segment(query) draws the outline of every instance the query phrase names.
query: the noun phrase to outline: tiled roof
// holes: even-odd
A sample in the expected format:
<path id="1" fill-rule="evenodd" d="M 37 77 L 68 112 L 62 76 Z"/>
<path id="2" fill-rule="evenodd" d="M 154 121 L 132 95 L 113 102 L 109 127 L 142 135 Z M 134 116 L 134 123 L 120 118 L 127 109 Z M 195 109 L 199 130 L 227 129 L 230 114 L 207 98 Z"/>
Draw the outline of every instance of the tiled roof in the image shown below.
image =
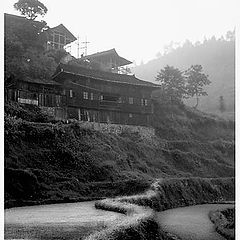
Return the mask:
<path id="1" fill-rule="evenodd" d="M 137 78 L 133 75 L 120 74 L 108 72 L 104 72 L 104 71 L 90 69 L 79 66 L 74 66 L 67 64 L 60 64 L 58 68 L 58 73 L 57 72 L 53 77 L 53 79 L 57 80 L 57 78 L 58 74 L 65 73 L 70 74 L 76 75 L 83 76 L 104 81 L 109 81 L 113 82 L 120 83 L 128 84 L 145 86 L 152 87 L 159 87 L 159 85 L 146 81 L 141 80 Z"/>
<path id="2" fill-rule="evenodd" d="M 113 49 L 112 49 L 105 51 L 99 52 L 89 55 L 85 56 L 79 60 L 82 60 L 87 59 L 92 60 L 96 59 L 106 56 L 111 56 L 116 58 L 119 64 L 119 66 L 122 66 L 127 65 L 132 63 L 132 62 L 118 55 L 118 54 L 115 49 L 114 47 Z"/>
<path id="3" fill-rule="evenodd" d="M 33 83 L 45 85 L 61 85 L 57 82 L 52 80 L 40 79 L 34 79 L 27 77 L 25 78 L 20 80 L 20 81 Z"/>
<path id="4" fill-rule="evenodd" d="M 27 22 L 30 21 L 28 22 L 32 21 L 30 20 L 25 17 L 11 14 L 5 13 L 4 14 L 4 19 L 5 25 L 8 24 L 6 25 L 11 24 L 18 24 L 20 22 Z M 39 25 L 37 24 L 42 24 L 41 22 L 34 20 L 34 22 L 33 20 L 34 24 Z"/>

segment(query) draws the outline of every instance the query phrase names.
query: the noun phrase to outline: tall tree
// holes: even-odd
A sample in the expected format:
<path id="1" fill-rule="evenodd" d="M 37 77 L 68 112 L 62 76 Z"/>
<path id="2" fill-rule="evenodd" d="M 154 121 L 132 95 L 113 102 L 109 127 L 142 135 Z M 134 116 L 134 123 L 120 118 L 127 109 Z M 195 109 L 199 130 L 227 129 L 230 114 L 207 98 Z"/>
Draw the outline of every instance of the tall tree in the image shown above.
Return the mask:
<path id="1" fill-rule="evenodd" d="M 220 107 L 219 105 L 219 110 L 220 110 L 222 114 L 226 109 L 223 96 L 220 96 L 219 99 L 219 103 Z"/>
<path id="2" fill-rule="evenodd" d="M 35 20 L 38 15 L 44 16 L 47 12 L 48 10 L 46 6 L 44 4 L 37 0 L 19 0 L 18 2 L 14 4 L 14 8 L 19 11 L 20 11 L 22 15 L 23 15 L 27 18 L 31 20 Z"/>
<path id="3" fill-rule="evenodd" d="M 170 100 L 171 102 L 175 101 L 180 102 L 185 95 L 186 91 L 185 90 L 185 83 L 183 73 L 177 68 L 172 67 L 174 66 L 167 66 L 163 68 L 165 69 L 161 69 L 156 78 L 156 81 L 160 81 L 159 82 L 162 88 L 161 91 L 163 96 L 165 100 Z"/>
<path id="4" fill-rule="evenodd" d="M 210 83 L 212 82 L 208 79 L 208 75 L 207 75 L 202 72 L 203 70 L 201 65 L 192 65 L 186 72 L 185 70 L 185 74 L 187 82 L 186 88 L 187 92 L 188 95 L 192 97 L 196 96 L 196 103 L 195 108 L 197 108 L 199 103 L 199 97 L 202 96 L 206 96 L 207 94 L 207 92 L 203 90 L 204 86 L 211 84 Z"/>

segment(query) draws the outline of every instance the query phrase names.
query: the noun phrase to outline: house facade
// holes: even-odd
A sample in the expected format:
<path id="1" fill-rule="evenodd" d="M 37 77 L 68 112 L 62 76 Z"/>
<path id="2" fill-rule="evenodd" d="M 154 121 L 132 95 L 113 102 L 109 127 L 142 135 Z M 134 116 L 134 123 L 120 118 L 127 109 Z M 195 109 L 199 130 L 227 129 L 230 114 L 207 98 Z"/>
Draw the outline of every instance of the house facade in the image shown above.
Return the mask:
<path id="1" fill-rule="evenodd" d="M 67 106 L 66 113 L 69 119 L 75 119 L 83 121 L 123 124 L 138 125 L 150 125 L 153 112 L 154 111 L 151 99 L 151 94 L 154 89 L 159 88 L 158 85 L 145 81 L 139 79 L 132 75 L 120 74 L 85 68 L 80 66 L 74 66 L 67 64 L 60 64 L 58 67 L 56 72 L 53 77 L 53 80 L 61 84 L 63 90 L 62 94 L 66 97 Z"/>
<path id="2" fill-rule="evenodd" d="M 48 33 L 48 39 L 47 46 L 47 50 L 52 49 L 62 49 L 68 44 L 78 39 L 62 24 L 61 24 L 57 26 L 49 29 L 47 33 Z"/>

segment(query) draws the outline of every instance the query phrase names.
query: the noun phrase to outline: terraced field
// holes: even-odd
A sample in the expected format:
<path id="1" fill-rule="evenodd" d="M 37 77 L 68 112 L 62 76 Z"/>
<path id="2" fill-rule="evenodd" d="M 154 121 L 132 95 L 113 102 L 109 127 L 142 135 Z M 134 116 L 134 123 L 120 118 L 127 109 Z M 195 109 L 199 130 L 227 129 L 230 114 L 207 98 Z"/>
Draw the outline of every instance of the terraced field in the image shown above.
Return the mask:
<path id="1" fill-rule="evenodd" d="M 97 230 L 103 229 L 125 215 L 117 213 L 95 209 L 93 200 L 89 202 L 57 204 L 35 206 L 6 209 L 5 214 L 4 229 L 5 227 L 5 239 L 76 239 L 80 239 Z"/>

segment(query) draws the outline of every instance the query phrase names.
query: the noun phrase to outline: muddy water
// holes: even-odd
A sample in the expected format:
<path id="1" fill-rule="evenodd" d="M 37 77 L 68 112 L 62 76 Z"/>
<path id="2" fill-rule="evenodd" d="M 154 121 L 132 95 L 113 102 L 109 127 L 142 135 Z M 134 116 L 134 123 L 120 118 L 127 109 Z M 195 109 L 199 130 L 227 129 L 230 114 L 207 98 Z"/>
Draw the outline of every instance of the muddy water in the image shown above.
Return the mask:
<path id="1" fill-rule="evenodd" d="M 173 234 L 185 240 L 226 240 L 215 231 L 214 224 L 210 220 L 208 216 L 209 212 L 219 209 L 224 209 L 234 207 L 234 204 L 205 204 L 203 205 L 198 205 L 186 207 L 172 209 L 164 211 L 158 213 L 158 220 L 163 229 L 164 230 Z"/>
<path id="2" fill-rule="evenodd" d="M 4 213 L 5 215 L 4 223 L 5 227 L 5 239 L 15 238 L 20 238 L 25 239 L 29 238 L 44 239 L 58 238 L 65 239 L 78 239 L 80 235 L 85 235 L 93 230 L 100 229 L 117 221 L 125 216 L 122 214 L 106 211 L 95 209 L 93 200 L 89 202 L 73 203 L 56 204 L 33 206 L 6 209 Z"/>

